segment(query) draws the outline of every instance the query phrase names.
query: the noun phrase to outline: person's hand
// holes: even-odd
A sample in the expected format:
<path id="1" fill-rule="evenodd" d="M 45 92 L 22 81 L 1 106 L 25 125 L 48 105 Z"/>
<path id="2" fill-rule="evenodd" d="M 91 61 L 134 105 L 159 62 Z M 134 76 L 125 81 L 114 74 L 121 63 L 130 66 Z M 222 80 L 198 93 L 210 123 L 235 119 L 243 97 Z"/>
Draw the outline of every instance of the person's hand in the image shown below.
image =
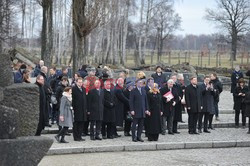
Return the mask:
<path id="1" fill-rule="evenodd" d="M 243 94 L 241 93 L 237 94 L 240 96 Z"/>
<path id="2" fill-rule="evenodd" d="M 188 110 L 192 109 L 190 108 L 192 107 L 187 107 Z"/>
<path id="3" fill-rule="evenodd" d="M 172 105 L 175 106 L 176 104 L 175 100 Z"/>
<path id="4" fill-rule="evenodd" d="M 87 112 L 88 115 L 90 115 L 90 112 Z"/>
<path id="5" fill-rule="evenodd" d="M 60 118 L 60 121 L 64 122 L 64 116 L 61 115 L 59 118 Z"/>
<path id="6" fill-rule="evenodd" d="M 203 106 L 201 106 L 201 111 L 203 108 Z"/>
<path id="7" fill-rule="evenodd" d="M 151 113 L 147 110 L 145 112 L 149 117 Z"/>
<path id="8" fill-rule="evenodd" d="M 133 111 L 131 111 L 131 115 L 135 115 L 135 112 Z"/>
<path id="9" fill-rule="evenodd" d="M 245 96 L 245 94 L 242 94 L 242 96 Z"/>
<path id="10" fill-rule="evenodd" d="M 166 102 L 170 102 L 171 101 L 169 97 L 168 99 L 167 97 Z"/>
<path id="11" fill-rule="evenodd" d="M 161 117 L 163 114 L 163 112 L 161 112 Z"/>

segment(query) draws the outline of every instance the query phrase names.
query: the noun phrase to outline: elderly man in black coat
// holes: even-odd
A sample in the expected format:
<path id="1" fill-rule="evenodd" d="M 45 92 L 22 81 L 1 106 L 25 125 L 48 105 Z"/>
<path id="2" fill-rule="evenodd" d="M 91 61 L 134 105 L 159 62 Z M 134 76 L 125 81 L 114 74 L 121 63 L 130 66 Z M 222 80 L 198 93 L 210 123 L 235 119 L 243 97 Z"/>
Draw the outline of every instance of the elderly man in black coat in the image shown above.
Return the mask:
<path id="1" fill-rule="evenodd" d="M 166 86 L 161 89 L 160 88 L 160 92 L 162 96 L 163 109 L 162 124 L 162 134 L 165 135 L 166 133 L 166 127 L 168 130 L 168 134 L 174 135 L 173 134 L 173 123 L 175 111 L 175 107 L 178 99 L 178 95 L 175 88 L 173 88 L 174 82 L 172 79 L 169 79 L 167 82 L 167 86 Z M 167 122 L 167 127 L 166 124 L 166 120 Z"/>
<path id="2" fill-rule="evenodd" d="M 123 92 L 124 88 L 124 79 L 122 78 L 118 78 L 117 83 L 116 87 L 115 85 L 115 90 L 114 90 L 116 98 L 117 98 L 117 103 L 115 107 L 116 121 L 116 125 L 114 128 L 114 133 L 115 135 L 113 136 L 118 137 L 122 136 L 117 134 L 116 126 L 122 126 L 121 127 L 123 126 L 124 118 L 124 105 L 128 105 L 129 103 L 129 99 L 125 96 Z"/>
<path id="3" fill-rule="evenodd" d="M 89 115 L 90 125 L 90 139 L 93 140 L 102 140 L 100 136 L 101 131 L 101 127 L 103 118 L 103 113 L 104 105 L 103 107 L 104 101 L 103 102 L 104 96 L 103 91 L 104 90 L 100 89 L 101 84 L 99 80 L 96 80 L 94 84 L 94 86 L 95 88 L 89 91 L 87 100 L 88 102 L 88 108 L 87 110 Z M 95 132 L 94 129 L 94 125 L 95 127 Z"/>
<path id="4" fill-rule="evenodd" d="M 203 83 L 200 85 L 202 94 L 203 108 L 199 114 L 198 125 L 199 134 L 200 133 L 202 133 L 202 126 L 203 116 L 204 118 L 204 124 L 203 131 L 207 133 L 210 133 L 210 131 L 208 131 L 208 121 L 210 117 L 211 114 L 212 116 L 215 112 L 214 103 L 214 90 L 212 84 L 210 82 L 210 78 L 209 76 L 205 76 L 204 79 L 204 83 Z"/>
<path id="5" fill-rule="evenodd" d="M 39 136 L 41 135 L 41 131 L 43 130 L 45 126 L 47 121 L 48 121 L 48 116 L 47 112 L 48 112 L 46 105 L 47 100 L 44 87 L 44 81 L 45 81 L 43 76 L 42 75 L 38 75 L 36 79 L 36 83 L 35 83 L 39 88 L 39 95 L 40 93 L 39 102 L 39 122 L 37 128 L 37 130 L 35 136 Z"/>
<path id="6" fill-rule="evenodd" d="M 108 80 L 104 82 L 104 88 L 106 88 L 102 91 L 104 91 L 104 110 L 103 114 L 102 131 L 102 135 L 103 139 L 109 138 L 107 139 L 113 139 L 114 137 L 114 131 L 113 131 L 115 124 L 115 110 L 116 98 L 114 92 L 114 90 L 110 88 L 112 84 L 110 80 Z"/>
<path id="7" fill-rule="evenodd" d="M 143 86 L 144 81 L 140 79 L 136 81 L 136 88 L 133 89 L 130 93 L 129 102 L 131 114 L 133 116 L 132 131 L 132 141 L 137 142 L 137 141 L 144 142 L 144 140 L 142 140 L 141 135 L 143 129 L 143 125 L 145 116 L 145 114 L 149 114 L 148 108 L 148 104 L 146 92 L 144 88 L 142 88 Z M 136 132 L 136 127 L 138 124 L 137 131 L 137 135 L 135 134 Z"/>
<path id="8" fill-rule="evenodd" d="M 84 141 L 81 136 L 82 134 L 84 124 L 84 120 L 85 122 L 87 118 L 87 111 L 86 113 L 87 105 L 86 92 L 82 85 L 83 85 L 83 80 L 80 76 L 76 81 L 76 87 L 75 85 L 72 89 L 72 106 L 74 111 L 74 115 L 73 132 L 73 136 L 75 141 Z"/>
<path id="9" fill-rule="evenodd" d="M 199 134 L 196 130 L 197 126 L 198 116 L 201 111 L 203 108 L 202 99 L 202 95 L 200 86 L 197 85 L 197 77 L 191 77 L 190 80 L 191 84 L 186 87 L 185 92 L 185 96 L 187 108 L 188 116 L 188 120 L 189 134 Z"/>
<path id="10" fill-rule="evenodd" d="M 154 80 L 154 82 L 158 84 L 159 88 L 159 89 L 165 86 L 164 85 L 163 83 L 165 82 L 166 78 L 164 74 L 163 75 L 161 66 L 157 66 L 156 69 L 156 73 L 152 74 L 151 76 Z"/>

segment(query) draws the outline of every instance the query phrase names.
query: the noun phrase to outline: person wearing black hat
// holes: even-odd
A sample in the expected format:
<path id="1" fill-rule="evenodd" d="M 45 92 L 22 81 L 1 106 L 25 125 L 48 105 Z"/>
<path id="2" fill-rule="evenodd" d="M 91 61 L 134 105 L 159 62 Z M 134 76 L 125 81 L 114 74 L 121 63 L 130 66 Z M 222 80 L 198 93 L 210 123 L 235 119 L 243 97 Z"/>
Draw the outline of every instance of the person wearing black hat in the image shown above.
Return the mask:
<path id="1" fill-rule="evenodd" d="M 142 88 L 144 83 L 145 82 L 141 79 L 138 79 L 136 82 L 136 88 L 135 88 L 130 92 L 130 96 L 129 101 L 131 115 L 133 116 L 132 131 L 132 141 L 137 142 L 137 141 L 144 142 L 141 137 L 141 135 L 143 128 L 144 119 L 146 114 L 149 114 L 148 108 L 148 104 L 146 92 L 144 88 Z M 137 129 L 137 135 L 135 134 L 136 132 Z M 138 127 L 135 126 L 139 125 L 138 126 Z"/>

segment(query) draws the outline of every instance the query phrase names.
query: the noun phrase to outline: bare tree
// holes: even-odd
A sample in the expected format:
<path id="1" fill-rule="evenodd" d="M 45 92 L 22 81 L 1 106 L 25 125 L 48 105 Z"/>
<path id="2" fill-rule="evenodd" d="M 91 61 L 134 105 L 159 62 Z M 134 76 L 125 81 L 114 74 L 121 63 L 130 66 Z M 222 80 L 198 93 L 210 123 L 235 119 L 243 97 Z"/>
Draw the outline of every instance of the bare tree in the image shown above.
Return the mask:
<path id="1" fill-rule="evenodd" d="M 250 11 L 250 5 L 249 0 L 217 0 L 217 8 L 215 9 L 206 9 L 206 14 L 205 18 L 210 21 L 217 23 L 219 27 L 223 28 L 227 31 L 231 38 L 231 55 L 230 59 L 232 60 L 236 60 L 237 48 L 237 43 L 240 38 L 240 35 L 245 33 L 249 31 L 250 29 L 250 19 L 250 14 L 249 9 Z"/>

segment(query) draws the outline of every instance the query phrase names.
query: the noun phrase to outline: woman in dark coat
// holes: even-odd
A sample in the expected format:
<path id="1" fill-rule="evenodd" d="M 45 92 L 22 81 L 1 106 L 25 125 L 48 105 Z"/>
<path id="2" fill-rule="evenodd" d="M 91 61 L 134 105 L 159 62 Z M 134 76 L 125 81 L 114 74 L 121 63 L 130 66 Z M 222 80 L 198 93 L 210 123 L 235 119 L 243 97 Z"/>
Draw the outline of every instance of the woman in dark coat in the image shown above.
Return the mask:
<path id="1" fill-rule="evenodd" d="M 244 100 L 245 96 L 248 91 L 248 87 L 245 84 L 245 82 L 243 78 L 242 78 L 238 81 L 238 85 L 235 89 L 234 94 L 235 101 L 234 99 L 235 118 L 235 127 L 239 128 L 239 115 L 241 110 L 242 118 L 242 127 L 244 128 L 246 125 L 245 109 L 245 105 Z"/>
<path id="2" fill-rule="evenodd" d="M 64 90 L 62 98 L 61 97 L 60 108 L 59 125 L 63 127 L 62 128 L 59 132 L 55 137 L 56 140 L 60 143 L 69 143 L 64 139 L 66 132 L 67 134 L 68 128 L 73 127 L 73 123 L 74 119 L 73 120 L 72 103 L 72 91 L 71 87 L 66 87 Z M 61 136 L 61 140 L 60 138 Z"/>
<path id="3" fill-rule="evenodd" d="M 249 123 L 248 121 L 249 125 L 249 128 L 247 133 L 250 134 L 250 92 L 249 90 L 246 94 L 244 101 L 245 105 L 245 116 L 249 118 Z"/>
<path id="4" fill-rule="evenodd" d="M 154 88 L 153 88 L 149 91 L 147 95 L 148 99 L 149 111 L 150 113 L 146 117 L 145 123 L 147 124 L 147 130 L 146 130 L 149 142 L 150 141 L 157 141 L 160 133 L 161 133 L 161 115 L 163 114 L 162 109 L 163 109 L 161 95 L 157 86 L 155 83 Z"/>
<path id="5" fill-rule="evenodd" d="M 102 131 L 102 137 L 104 138 L 113 139 L 114 133 L 113 131 L 115 123 L 115 106 L 116 100 L 115 95 L 113 89 L 111 89 L 111 81 L 105 81 L 104 84 L 105 89 L 104 90 L 104 109 L 103 114 Z"/>

